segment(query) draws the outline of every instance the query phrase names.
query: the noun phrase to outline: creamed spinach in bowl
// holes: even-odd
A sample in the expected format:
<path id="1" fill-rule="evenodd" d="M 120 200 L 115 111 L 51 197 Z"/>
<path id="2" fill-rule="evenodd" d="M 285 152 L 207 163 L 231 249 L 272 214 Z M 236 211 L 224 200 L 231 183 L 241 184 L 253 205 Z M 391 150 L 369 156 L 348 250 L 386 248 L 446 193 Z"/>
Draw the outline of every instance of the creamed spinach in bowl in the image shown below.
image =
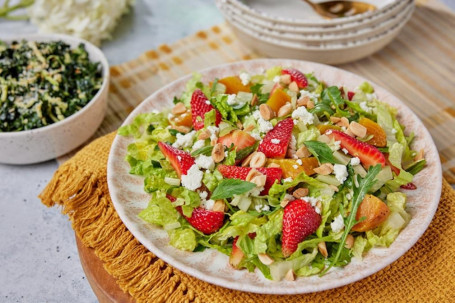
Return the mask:
<path id="1" fill-rule="evenodd" d="M 23 40 L 19 42 L 15 41 L 10 44 L 0 41 L 0 132 L 15 132 L 43 127 L 60 121 L 80 110 L 91 101 L 103 84 L 102 67 L 99 62 L 91 62 L 84 44 L 79 44 L 75 49 L 63 41 L 41 42 Z"/>

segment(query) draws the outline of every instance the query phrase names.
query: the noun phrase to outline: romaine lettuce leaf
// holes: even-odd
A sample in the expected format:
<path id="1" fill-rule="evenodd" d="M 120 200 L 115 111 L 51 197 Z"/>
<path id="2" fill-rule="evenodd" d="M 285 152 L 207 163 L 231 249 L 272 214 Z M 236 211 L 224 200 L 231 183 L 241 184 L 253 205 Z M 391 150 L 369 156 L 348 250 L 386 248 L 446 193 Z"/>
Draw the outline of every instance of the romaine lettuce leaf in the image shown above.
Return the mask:
<path id="1" fill-rule="evenodd" d="M 194 231 L 192 229 L 188 228 L 178 228 L 180 229 L 175 229 L 170 231 L 169 235 L 170 239 L 170 245 L 171 245 L 178 249 L 186 251 L 192 251 L 196 248 L 197 244 L 196 235 Z"/>

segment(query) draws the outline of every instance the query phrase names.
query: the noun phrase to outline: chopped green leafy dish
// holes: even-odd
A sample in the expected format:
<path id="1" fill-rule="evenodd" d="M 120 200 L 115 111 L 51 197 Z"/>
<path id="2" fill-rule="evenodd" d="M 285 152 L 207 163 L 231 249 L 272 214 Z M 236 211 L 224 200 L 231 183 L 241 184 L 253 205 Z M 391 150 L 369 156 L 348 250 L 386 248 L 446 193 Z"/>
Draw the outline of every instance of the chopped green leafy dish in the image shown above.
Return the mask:
<path id="1" fill-rule="evenodd" d="M 139 114 L 131 124 L 119 128 L 119 135 L 134 137 L 134 142 L 129 145 L 126 159 L 131 167 L 130 173 L 144 177 L 144 190 L 151 195 L 149 205 L 138 216 L 146 222 L 163 227 L 169 234 L 169 243 L 178 249 L 196 252 L 213 248 L 229 256 L 229 263 L 234 269 L 260 270 L 267 279 L 277 280 L 324 274 L 333 267 L 342 267 L 350 263 L 352 258 L 361 259 L 372 247 L 389 247 L 411 218 L 406 208 L 406 191 L 416 189 L 412 178 L 426 166 L 422 151 L 412 151 L 413 133 L 405 135 L 405 129 L 396 118 L 396 109 L 379 101 L 372 86 L 366 83 L 354 89 L 325 85 L 311 73 L 305 74 L 296 69 L 277 66 L 261 74 L 251 75 L 246 72 L 205 83 L 200 82 L 201 76 L 197 74 L 187 83 L 185 92 L 174 98 L 174 107 L 160 112 Z"/>
<path id="2" fill-rule="evenodd" d="M 72 115 L 81 109 L 93 98 L 100 88 L 103 80 L 101 67 L 99 62 L 91 62 L 83 43 L 73 49 L 67 44 L 62 41 L 48 42 L 23 41 L 19 42 L 13 42 L 9 45 L 0 40 L 0 132 L 11 132 L 27 130 L 46 126 L 64 119 Z"/>

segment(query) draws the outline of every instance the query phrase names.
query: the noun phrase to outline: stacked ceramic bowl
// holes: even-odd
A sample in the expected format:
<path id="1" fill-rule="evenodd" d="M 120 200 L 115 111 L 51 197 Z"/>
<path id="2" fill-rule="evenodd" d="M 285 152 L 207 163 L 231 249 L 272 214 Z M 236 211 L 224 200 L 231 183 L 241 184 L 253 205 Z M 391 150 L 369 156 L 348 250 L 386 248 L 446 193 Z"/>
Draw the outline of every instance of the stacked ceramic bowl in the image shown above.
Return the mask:
<path id="1" fill-rule="evenodd" d="M 271 57 L 301 59 L 330 64 L 339 64 L 357 60 L 372 54 L 385 46 L 393 40 L 411 17 L 414 9 L 414 0 L 362 0 L 362 2 L 373 4 L 377 9 L 347 17 L 327 19 L 319 15 L 309 4 L 302 0 L 277 1 L 273 0 L 216 0 L 218 7 L 240 40 L 246 45 L 263 55 Z M 313 0 L 313 3 L 322 3 L 328 1 L 320 0 Z"/>

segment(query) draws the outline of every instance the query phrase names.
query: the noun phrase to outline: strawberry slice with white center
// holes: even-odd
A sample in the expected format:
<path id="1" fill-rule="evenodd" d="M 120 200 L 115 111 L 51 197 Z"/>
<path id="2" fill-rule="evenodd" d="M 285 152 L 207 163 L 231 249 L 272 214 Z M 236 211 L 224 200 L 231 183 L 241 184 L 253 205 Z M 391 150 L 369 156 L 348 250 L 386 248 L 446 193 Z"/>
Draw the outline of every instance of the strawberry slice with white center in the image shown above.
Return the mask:
<path id="1" fill-rule="evenodd" d="M 250 167 L 243 167 L 226 165 L 221 164 L 217 168 L 220 173 L 226 178 L 229 178 L 245 180 L 248 174 L 252 168 Z M 260 172 L 266 176 L 266 182 L 264 186 L 264 190 L 259 194 L 263 195 L 267 195 L 270 188 L 276 180 L 279 182 L 282 176 L 282 168 L 267 168 L 261 167 L 263 168 L 256 168 L 256 170 Z"/>
<path id="2" fill-rule="evenodd" d="M 159 145 L 160 150 L 171 164 L 176 171 L 179 177 L 182 175 L 186 175 L 188 171 L 195 162 L 195 159 L 187 152 L 183 151 L 163 142 L 158 142 L 158 147 Z"/>
<path id="3" fill-rule="evenodd" d="M 296 82 L 296 83 L 300 89 L 304 88 L 308 86 L 308 81 L 305 75 L 301 72 L 299 70 L 290 68 L 291 69 L 283 69 L 282 72 L 283 75 L 286 74 L 290 75 L 291 79 L 291 81 Z"/>
<path id="4" fill-rule="evenodd" d="M 291 138 L 294 125 L 292 118 L 288 118 L 281 121 L 271 130 L 266 134 L 258 148 L 258 151 L 263 152 L 267 158 L 284 158 L 286 154 Z"/>
<path id="5" fill-rule="evenodd" d="M 358 157 L 365 168 L 367 169 L 372 166 L 379 164 L 384 167 L 386 163 L 385 155 L 374 146 L 364 142 L 357 140 L 357 139 L 337 130 L 332 130 L 328 129 L 324 134 L 336 141 L 340 141 L 340 147 L 346 149 L 350 155 L 354 157 Z"/>
<path id="6" fill-rule="evenodd" d="M 290 256 L 297 248 L 299 243 L 303 241 L 307 237 L 316 231 L 321 223 L 321 217 L 309 203 L 303 200 L 299 199 L 291 202 L 285 207 L 283 216 L 282 239 L 282 252 L 284 257 Z"/>
<path id="7" fill-rule="evenodd" d="M 246 132 L 241 130 L 235 130 L 224 136 L 218 139 L 218 143 L 221 143 L 228 148 L 230 148 L 232 144 L 234 144 L 235 150 L 238 151 L 248 147 L 252 146 L 256 143 L 256 139 L 250 135 Z"/>
<path id="8" fill-rule="evenodd" d="M 202 91 L 197 89 L 193 92 L 192 96 L 190 105 L 191 105 L 192 120 L 195 131 L 201 129 L 204 127 L 204 118 L 206 113 L 214 109 L 210 102 Z M 221 121 L 222 117 L 220 112 L 216 109 L 216 118 L 215 125 L 218 126 Z"/>

